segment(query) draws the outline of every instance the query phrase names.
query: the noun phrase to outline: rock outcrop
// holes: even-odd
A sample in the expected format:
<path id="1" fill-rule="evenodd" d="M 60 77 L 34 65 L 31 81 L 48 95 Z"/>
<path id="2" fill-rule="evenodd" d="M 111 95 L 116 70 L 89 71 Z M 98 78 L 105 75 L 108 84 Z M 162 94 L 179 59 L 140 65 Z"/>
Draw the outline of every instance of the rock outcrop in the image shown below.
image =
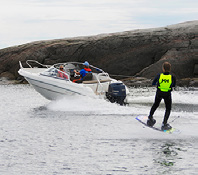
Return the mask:
<path id="1" fill-rule="evenodd" d="M 159 72 L 161 72 L 161 66 L 164 61 L 169 61 L 172 65 L 172 72 L 178 79 L 191 78 L 196 77 L 198 73 L 198 21 L 190 21 L 192 22 L 187 22 L 160 28 L 137 30 L 122 32 L 118 33 L 104 34 L 94 36 L 70 38 L 44 41 L 39 41 L 17 46 L 6 48 L 0 50 L 0 75 L 1 77 L 7 74 L 13 79 L 12 74 L 16 79 L 19 77 L 18 72 L 19 66 L 18 62 L 21 61 L 23 62 L 27 60 L 36 60 L 44 64 L 54 64 L 54 63 L 71 61 L 84 62 L 86 59 L 91 64 L 101 68 L 111 74 L 127 76 L 132 76 L 143 77 L 151 79 Z"/>

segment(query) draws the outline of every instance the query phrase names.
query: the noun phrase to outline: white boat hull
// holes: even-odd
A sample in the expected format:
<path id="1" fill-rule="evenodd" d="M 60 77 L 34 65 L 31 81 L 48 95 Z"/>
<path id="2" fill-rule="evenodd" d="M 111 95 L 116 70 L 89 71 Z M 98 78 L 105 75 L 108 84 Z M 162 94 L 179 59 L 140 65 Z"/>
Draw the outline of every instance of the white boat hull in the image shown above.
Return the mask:
<path id="1" fill-rule="evenodd" d="M 96 98 L 98 94 L 99 95 L 104 97 L 108 97 L 108 99 L 112 102 L 114 102 L 120 99 L 120 94 L 116 96 L 116 100 L 114 94 L 118 94 L 119 93 L 123 94 L 122 91 L 127 92 L 123 95 L 121 96 L 125 98 L 126 96 L 129 92 L 126 86 L 121 89 L 118 91 L 117 87 L 111 92 L 112 96 L 109 96 L 110 95 L 109 90 L 109 86 L 114 87 L 111 85 L 120 86 L 118 85 L 125 86 L 120 81 L 110 78 L 108 74 L 104 72 L 103 72 L 99 69 L 100 73 L 95 73 L 98 71 L 96 67 L 96 72 L 91 73 L 93 76 L 91 80 L 85 81 L 85 80 L 80 83 L 76 83 L 72 82 L 70 75 L 71 74 L 64 72 L 67 74 L 67 78 L 65 78 L 57 76 L 57 70 L 55 66 L 51 66 L 50 68 L 32 68 L 30 65 L 30 68 L 23 68 L 20 62 L 20 67 L 19 74 L 23 76 L 34 88 L 39 93 L 46 98 L 50 100 L 54 100 L 69 96 L 78 95 L 91 97 Z M 71 65 L 73 64 L 69 63 L 64 66 L 68 66 L 68 70 L 72 69 Z M 123 104 L 123 100 L 122 102 L 118 102 L 118 103 Z M 107 91 L 109 94 L 107 95 L 106 96 Z"/>
<path id="2" fill-rule="evenodd" d="M 20 72 L 20 75 L 24 76 L 27 81 L 33 86 L 35 90 L 41 94 L 41 95 L 50 100 L 54 100 L 68 96 L 76 95 L 89 96 L 94 97 L 95 95 L 94 91 L 92 90 L 98 85 L 88 84 L 80 84 L 72 83 L 71 81 L 67 81 L 63 79 L 55 79 L 52 77 L 42 76 L 38 75 L 35 73 L 31 73 L 27 72 L 23 69 L 20 69 L 19 74 Z M 104 84 L 103 88 L 105 87 L 107 88 L 108 87 L 108 83 L 102 83 Z"/>

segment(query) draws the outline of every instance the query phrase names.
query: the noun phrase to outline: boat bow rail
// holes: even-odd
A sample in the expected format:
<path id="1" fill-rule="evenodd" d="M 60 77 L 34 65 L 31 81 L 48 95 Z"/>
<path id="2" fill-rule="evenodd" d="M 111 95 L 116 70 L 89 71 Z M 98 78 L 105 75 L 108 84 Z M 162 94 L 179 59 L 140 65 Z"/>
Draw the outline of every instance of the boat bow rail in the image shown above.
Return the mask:
<path id="1" fill-rule="evenodd" d="M 35 63 L 43 67 L 49 68 L 51 66 L 49 65 L 45 65 L 41 63 L 37 62 L 39 61 L 33 60 L 27 60 L 26 63 L 30 68 L 34 68 L 31 66 L 32 65 L 28 63 L 30 62 Z"/>

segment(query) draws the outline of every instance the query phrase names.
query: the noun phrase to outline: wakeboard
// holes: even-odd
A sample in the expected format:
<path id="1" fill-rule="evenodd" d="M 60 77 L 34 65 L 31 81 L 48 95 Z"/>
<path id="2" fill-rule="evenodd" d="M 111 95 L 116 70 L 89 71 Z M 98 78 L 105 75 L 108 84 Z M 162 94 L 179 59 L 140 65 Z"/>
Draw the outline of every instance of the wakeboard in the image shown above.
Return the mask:
<path id="1" fill-rule="evenodd" d="M 156 124 L 152 127 L 148 126 L 147 123 L 148 117 L 147 116 L 139 115 L 141 116 L 137 116 L 136 119 L 137 120 L 145 126 L 161 132 L 163 132 L 171 134 L 175 134 L 180 132 L 178 129 L 172 128 L 169 130 L 161 130 L 161 126 L 160 126 Z"/>

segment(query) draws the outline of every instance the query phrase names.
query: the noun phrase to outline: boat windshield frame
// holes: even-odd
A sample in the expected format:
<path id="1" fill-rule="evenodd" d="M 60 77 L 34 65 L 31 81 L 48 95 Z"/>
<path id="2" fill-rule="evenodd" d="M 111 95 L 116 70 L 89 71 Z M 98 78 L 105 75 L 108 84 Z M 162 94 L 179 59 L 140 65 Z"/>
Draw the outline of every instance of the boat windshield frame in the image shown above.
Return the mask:
<path id="1" fill-rule="evenodd" d="M 27 60 L 26 63 L 30 68 L 36 68 L 29 64 L 31 63 L 30 62 L 34 65 L 37 64 L 40 68 L 41 66 L 46 68 L 46 70 L 40 73 L 40 75 L 47 76 L 60 79 L 64 79 L 68 81 L 70 81 L 71 77 L 75 76 L 74 70 L 80 72 L 80 70 L 84 68 L 84 67 L 83 63 L 79 62 L 71 62 L 59 63 L 52 65 L 46 65 L 42 64 L 35 60 Z M 100 82 L 100 78 L 98 77 L 104 76 L 110 79 L 109 74 L 103 71 L 103 70 L 92 65 L 89 65 L 89 67 L 94 75 L 98 75 L 97 76 L 96 78 L 98 82 Z M 66 75 L 67 78 L 57 77 L 58 72 L 60 72 L 65 75 Z M 60 66 L 63 66 L 63 71 L 60 70 Z M 35 67 L 37 68 L 39 67 Z"/>
<path id="2" fill-rule="evenodd" d="M 77 62 L 67 62 L 65 63 L 58 63 L 53 65 L 54 68 L 55 66 L 56 70 L 57 68 L 58 70 L 61 65 L 63 66 L 65 71 L 68 69 L 76 69 L 74 70 L 79 71 L 84 68 L 84 67 L 83 63 Z M 89 65 L 90 70 L 91 69 L 93 73 L 98 73 L 96 74 L 101 73 L 106 73 L 101 69 L 92 65 Z M 74 65 L 73 66 L 73 67 L 70 66 Z"/>

